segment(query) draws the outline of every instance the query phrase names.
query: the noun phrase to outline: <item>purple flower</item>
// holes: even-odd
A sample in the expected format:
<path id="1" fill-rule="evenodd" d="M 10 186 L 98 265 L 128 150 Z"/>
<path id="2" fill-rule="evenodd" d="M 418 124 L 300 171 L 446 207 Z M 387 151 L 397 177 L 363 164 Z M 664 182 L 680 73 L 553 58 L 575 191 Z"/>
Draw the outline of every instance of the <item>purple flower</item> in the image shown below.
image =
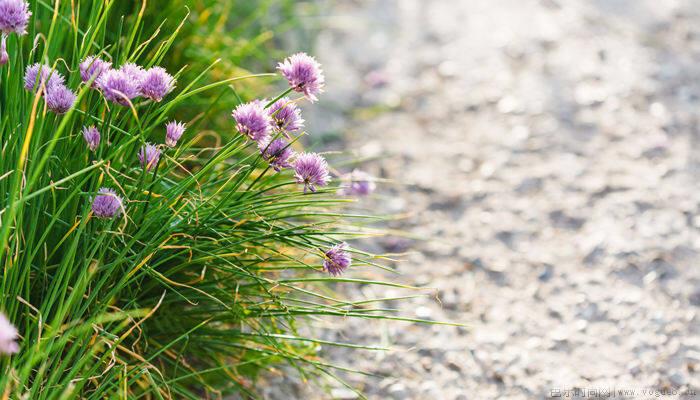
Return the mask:
<path id="1" fill-rule="evenodd" d="M 325 79 L 319 63 L 312 57 L 304 53 L 298 53 L 289 57 L 282 62 L 278 64 L 278 69 L 288 81 L 290 86 L 296 91 L 302 93 L 312 102 L 317 100 L 316 95 L 320 93 L 324 84 Z"/>
<path id="2" fill-rule="evenodd" d="M 355 169 L 351 173 L 347 174 L 343 177 L 343 183 L 342 187 L 339 191 L 339 194 L 347 196 L 366 196 L 372 193 L 376 187 L 373 177 L 367 173 L 363 171 Z"/>
<path id="3" fill-rule="evenodd" d="M 323 265 L 324 269 L 331 275 L 336 276 L 340 275 L 344 270 L 350 266 L 352 259 L 350 253 L 346 251 L 347 247 L 347 243 L 341 243 L 335 246 L 334 246 L 325 252 L 325 259 Z"/>
<path id="4" fill-rule="evenodd" d="M 45 84 L 47 88 L 45 90 L 52 86 L 64 84 L 64 79 L 62 75 L 47 65 L 37 63 L 27 67 L 26 70 L 24 80 L 24 86 L 26 90 L 33 91 L 41 86 Z"/>
<path id="5" fill-rule="evenodd" d="M 94 152 L 99 145 L 100 141 L 100 133 L 95 126 L 86 127 L 83 128 L 82 134 L 87 144 L 89 149 Z"/>
<path id="6" fill-rule="evenodd" d="M 9 354 L 15 353 L 19 351 L 19 347 L 16 341 L 18 337 L 18 332 L 17 330 L 6 317 L 4 314 L 0 313 L 0 353 Z"/>
<path id="7" fill-rule="evenodd" d="M 81 78 L 83 82 L 88 82 L 94 78 L 92 86 L 95 87 L 99 78 L 103 73 L 111 68 L 112 64 L 97 57 L 93 56 L 88 56 L 81 62 L 79 66 Z"/>
<path id="8" fill-rule="evenodd" d="M 140 149 L 138 153 L 138 158 L 143 168 L 150 172 L 158 163 L 160 156 L 160 150 L 153 144 L 148 143 Z"/>
<path id="9" fill-rule="evenodd" d="M 130 75 L 122 70 L 118 70 L 110 69 L 102 73 L 97 84 L 104 96 L 107 100 L 124 106 L 129 106 L 130 100 L 138 96 L 139 94 L 138 82 L 133 79 Z"/>
<path id="10" fill-rule="evenodd" d="M 271 142 L 268 140 L 260 143 L 259 146 L 262 157 L 278 172 L 282 169 L 291 167 L 290 158 L 293 156 L 294 152 L 286 141 L 282 139 L 276 139 Z"/>
<path id="11" fill-rule="evenodd" d="M 294 161 L 295 176 L 296 182 L 305 185 L 304 191 L 310 190 L 313 192 L 317 191 L 315 186 L 323 186 L 327 185 L 331 178 L 330 177 L 326 160 L 320 155 L 316 153 L 302 153 Z"/>
<path id="12" fill-rule="evenodd" d="M 28 3 L 23 0 L 0 0 L 0 30 L 5 34 L 16 33 L 20 35 L 26 34 L 26 30 L 31 14 Z"/>
<path id="13" fill-rule="evenodd" d="M 245 104 L 241 104 L 233 110 L 232 115 L 236 122 L 236 129 L 258 143 L 268 140 L 270 128 L 270 117 L 263 104 L 259 101 L 254 101 Z"/>
<path id="14" fill-rule="evenodd" d="M 123 208 L 122 203 L 122 198 L 112 189 L 106 188 L 102 188 L 98 191 L 98 195 L 94 198 L 92 206 L 92 211 L 95 216 L 99 218 L 111 218 L 120 215 Z"/>
<path id="15" fill-rule="evenodd" d="M 169 93 L 175 88 L 175 80 L 164 68 L 158 67 L 153 67 L 143 73 L 140 85 L 140 89 L 141 93 L 144 97 L 149 98 L 157 102 L 159 102 Z"/>
<path id="16" fill-rule="evenodd" d="M 297 105 L 287 97 L 285 97 L 272 104 L 268 110 L 272 120 L 272 125 L 284 133 L 289 138 L 289 132 L 293 132 L 302 128 L 304 124 L 304 121 L 301 117 L 301 112 Z"/>
<path id="17" fill-rule="evenodd" d="M 77 97 L 69 88 L 62 84 L 57 84 L 51 85 L 47 88 L 45 99 L 47 105 L 50 110 L 58 114 L 64 114 L 73 107 Z"/>
<path id="18" fill-rule="evenodd" d="M 123 72 L 135 82 L 137 87 L 139 87 L 141 82 L 144 78 L 145 73 L 146 71 L 140 66 L 134 63 L 126 63 L 118 69 Z"/>
<path id="19" fill-rule="evenodd" d="M 165 142 L 167 146 L 171 147 L 175 147 L 178 141 L 184 133 L 186 129 L 185 124 L 177 121 L 170 121 L 166 126 L 166 135 Z"/>

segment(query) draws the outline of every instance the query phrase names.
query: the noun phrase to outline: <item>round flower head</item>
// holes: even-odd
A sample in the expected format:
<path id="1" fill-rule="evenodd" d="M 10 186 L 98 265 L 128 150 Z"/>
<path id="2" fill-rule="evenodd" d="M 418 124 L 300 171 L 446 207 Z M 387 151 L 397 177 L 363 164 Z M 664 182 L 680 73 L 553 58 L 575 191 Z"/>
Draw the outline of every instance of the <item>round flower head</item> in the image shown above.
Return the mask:
<path id="1" fill-rule="evenodd" d="M 301 117 L 301 112 L 297 105 L 288 98 L 284 97 L 271 105 L 268 111 L 272 119 L 272 126 L 281 131 L 289 138 L 289 132 L 297 131 L 303 127 L 304 121 Z"/>
<path id="2" fill-rule="evenodd" d="M 325 252 L 325 259 L 323 265 L 324 269 L 331 275 L 336 276 L 340 275 L 345 269 L 349 267 L 352 261 L 350 253 L 346 251 L 347 247 L 347 243 L 341 243 L 335 246 L 334 246 Z"/>
<path id="3" fill-rule="evenodd" d="M 260 143 L 268 139 L 270 128 L 270 117 L 263 104 L 259 101 L 255 101 L 241 104 L 233 110 L 232 115 L 236 122 L 236 129 L 249 137 L 253 140 Z"/>
<path id="4" fill-rule="evenodd" d="M 45 98 L 46 104 L 50 110 L 58 114 L 64 114 L 73 107 L 77 96 L 68 88 L 62 84 L 56 84 L 48 87 Z"/>
<path id="5" fill-rule="evenodd" d="M 100 141 L 100 133 L 95 126 L 86 127 L 83 128 L 82 134 L 85 140 L 89 149 L 94 152 L 99 145 Z"/>
<path id="6" fill-rule="evenodd" d="M 33 91 L 38 90 L 40 86 L 45 84 L 46 86 L 45 90 L 52 86 L 64 84 L 64 79 L 62 75 L 47 65 L 37 63 L 27 67 L 24 78 L 24 86 L 26 90 Z"/>
<path id="7" fill-rule="evenodd" d="M 316 95 L 320 93 L 324 84 L 325 79 L 319 63 L 313 57 L 309 56 L 305 53 L 298 53 L 289 57 L 282 62 L 278 64 L 278 69 L 287 80 L 292 88 L 296 91 L 302 93 L 312 102 L 317 100 Z"/>
<path id="8" fill-rule="evenodd" d="M 111 69 L 102 73 L 100 77 L 97 85 L 100 89 L 107 100 L 124 106 L 129 106 L 131 100 L 139 95 L 138 82 L 133 80 L 125 71 Z"/>
<path id="9" fill-rule="evenodd" d="M 95 87 L 99 78 L 103 73 L 111 68 L 111 62 L 104 61 L 98 57 L 92 56 L 88 56 L 81 62 L 79 66 L 81 78 L 82 82 L 87 82 L 94 78 L 92 86 Z"/>
<path id="10" fill-rule="evenodd" d="M 25 35 L 31 13 L 29 10 L 29 4 L 24 0 L 0 0 L 0 31 L 5 34 L 16 33 L 20 35 Z"/>
<path id="11" fill-rule="evenodd" d="M 177 121 L 170 121 L 166 126 L 166 135 L 165 142 L 167 146 L 171 147 L 175 147 L 178 141 L 184 133 L 186 129 L 185 124 Z"/>
<path id="12" fill-rule="evenodd" d="M 175 80 L 164 68 L 158 67 L 153 67 L 143 73 L 140 85 L 141 96 L 142 95 L 155 101 L 159 102 L 169 93 L 175 88 Z"/>
<path id="13" fill-rule="evenodd" d="M 316 186 L 326 186 L 330 180 L 327 161 L 320 155 L 316 153 L 302 153 L 295 159 L 294 164 L 295 175 L 296 183 L 305 184 L 304 191 L 310 190 L 314 193 L 316 190 Z"/>
<path id="14" fill-rule="evenodd" d="M 123 207 L 122 204 L 122 198 L 112 189 L 106 188 L 102 188 L 98 191 L 98 195 L 94 198 L 92 206 L 92 211 L 95 216 L 99 218 L 111 218 L 120 215 Z"/>
<path id="15" fill-rule="evenodd" d="M 290 160 L 294 153 L 285 140 L 281 139 L 276 139 L 270 142 L 269 140 L 260 143 L 259 146 L 262 157 L 278 172 L 282 169 L 291 167 Z"/>
<path id="16" fill-rule="evenodd" d="M 20 349 L 16 341 L 18 337 L 18 332 L 17 330 L 6 317 L 4 314 L 0 313 L 0 353 L 8 354 L 12 354 L 16 353 Z"/>
<path id="17" fill-rule="evenodd" d="M 339 194 L 347 196 L 366 196 L 372 193 L 376 187 L 373 177 L 366 172 L 355 169 L 351 173 L 347 174 L 343 177 L 343 187 L 339 190 Z"/>
<path id="18" fill-rule="evenodd" d="M 143 168 L 150 172 L 158 163 L 160 156 L 160 151 L 155 145 L 148 143 L 139 150 L 138 154 L 138 158 Z"/>

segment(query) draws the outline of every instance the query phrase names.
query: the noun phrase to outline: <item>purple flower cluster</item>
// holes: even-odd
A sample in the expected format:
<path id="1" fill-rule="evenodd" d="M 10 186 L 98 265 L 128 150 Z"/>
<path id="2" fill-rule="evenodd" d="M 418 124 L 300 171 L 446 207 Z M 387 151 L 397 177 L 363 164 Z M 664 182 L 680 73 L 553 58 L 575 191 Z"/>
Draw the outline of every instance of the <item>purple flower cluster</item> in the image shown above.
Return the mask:
<path id="1" fill-rule="evenodd" d="M 0 30 L 4 34 L 15 33 L 19 35 L 24 35 L 31 15 L 28 2 L 24 0 L 0 0 Z"/>
<path id="2" fill-rule="evenodd" d="M 60 84 L 64 84 L 64 77 L 54 70 L 49 66 L 37 63 L 27 67 L 25 72 L 24 81 L 24 89 L 31 91 L 38 91 L 40 87 L 44 85 L 47 87 Z"/>
<path id="3" fill-rule="evenodd" d="M 28 3 L 24 0 L 0 0 L 0 30 L 1 34 L 0 43 L 0 65 L 5 65 L 9 60 L 9 55 L 6 49 L 6 43 L 7 35 L 14 33 L 21 35 L 26 34 L 26 30 L 31 14 Z"/>
<path id="4" fill-rule="evenodd" d="M 27 67 L 24 78 L 24 88 L 30 91 L 37 91 L 42 90 L 47 107 L 52 111 L 58 114 L 63 114 L 70 110 L 73 106 L 77 97 L 64 83 L 65 79 L 61 74 L 46 65 L 37 63 Z"/>
<path id="5" fill-rule="evenodd" d="M 106 188 L 102 188 L 98 190 L 98 195 L 94 198 L 92 206 L 92 211 L 95 216 L 99 218 L 112 218 L 119 215 L 123 209 L 122 198 L 112 189 Z"/>
<path id="6" fill-rule="evenodd" d="M 300 110 L 295 101 L 287 97 L 281 97 L 264 107 L 265 100 L 256 100 L 238 105 L 231 114 L 236 122 L 236 129 L 256 142 L 262 157 L 278 172 L 285 168 L 293 167 L 296 182 L 304 185 L 304 191 L 315 192 L 317 187 L 326 186 L 331 179 L 327 162 L 321 155 L 314 153 L 304 153 L 296 155 L 285 140 L 277 138 L 280 134 L 291 140 L 291 133 L 299 131 L 305 125 Z M 320 93 L 324 84 L 324 77 L 319 63 L 313 58 L 304 53 L 296 53 L 278 64 L 278 68 L 287 80 L 293 90 L 302 93 L 312 102 L 317 100 L 316 95 Z M 371 193 L 375 186 L 373 180 L 356 170 L 347 180 L 349 184 L 347 188 L 341 189 L 340 194 L 365 195 Z"/>
<path id="7" fill-rule="evenodd" d="M 54 85 L 47 88 L 45 99 L 47 106 L 50 110 L 58 114 L 63 114 L 72 108 L 77 97 L 75 93 L 74 93 L 64 85 Z"/>
<path id="8" fill-rule="evenodd" d="M 268 110 L 270 115 L 272 124 L 274 128 L 284 133 L 287 138 L 290 138 L 290 133 L 300 130 L 304 125 L 304 121 L 301 116 L 301 111 L 297 105 L 287 97 L 284 97 L 272 104 Z"/>
<path id="9" fill-rule="evenodd" d="M 121 69 L 109 69 L 101 74 L 97 82 L 97 86 L 102 92 L 104 96 L 108 101 L 124 106 L 129 106 L 132 99 L 138 96 L 139 94 L 138 82 L 133 80 L 131 76 L 128 73 Z"/>
<path id="10" fill-rule="evenodd" d="M 175 88 L 175 80 L 163 67 L 153 67 L 142 74 L 140 87 L 141 95 L 154 101 L 159 102 Z"/>
<path id="11" fill-rule="evenodd" d="M 295 100 L 282 96 L 271 104 L 266 101 L 256 100 L 238 106 L 231 112 L 236 124 L 236 129 L 256 143 L 262 157 L 275 170 L 279 172 L 287 168 L 293 169 L 295 182 L 304 185 L 304 192 L 316 192 L 318 188 L 328 185 L 331 179 L 328 163 L 321 154 L 305 152 L 297 155 L 290 146 L 291 135 L 303 129 L 304 121 Z M 94 87 L 99 90 L 108 101 L 125 106 L 130 106 L 134 98 L 143 97 L 159 103 L 175 88 L 175 79 L 164 68 L 156 67 L 145 70 L 136 64 L 128 63 L 115 70 L 109 63 L 91 55 L 81 62 L 80 71 L 83 82 L 94 81 Z M 278 68 L 288 81 L 294 91 L 301 93 L 312 102 L 317 100 L 317 96 L 322 90 L 324 79 L 320 66 L 313 58 L 299 52 L 280 63 Z M 63 77 L 59 74 L 52 74 L 49 67 L 36 64 L 28 68 L 25 78 L 25 87 L 30 90 L 46 87 L 46 100 L 48 107 L 57 112 L 64 112 L 71 108 L 76 96 L 65 87 Z M 138 150 L 137 157 L 142 168 L 149 172 L 155 171 L 161 156 L 161 150 L 176 146 L 186 130 L 186 125 L 177 121 L 169 121 L 165 127 L 165 146 L 147 143 Z M 122 198 L 113 189 L 101 188 L 92 201 L 92 214 L 98 218 L 113 218 L 120 215 L 124 209 Z M 324 252 L 323 269 L 333 276 L 341 275 L 351 264 L 352 258 L 346 243 L 340 243 Z M 348 184 L 339 191 L 342 195 L 367 195 L 375 189 L 374 179 L 364 172 L 356 170 L 342 178 Z M 96 151 L 100 144 L 100 133 L 95 126 L 85 126 L 82 133 L 90 151 Z"/>
<path id="12" fill-rule="evenodd" d="M 349 196 L 366 196 L 372 193 L 376 187 L 373 177 L 367 173 L 363 171 L 355 169 L 350 173 L 343 176 L 342 180 L 343 184 L 339 192 L 340 195 Z"/>
<path id="13" fill-rule="evenodd" d="M 19 345 L 15 342 L 18 338 L 18 331 L 7 318 L 4 314 L 0 313 L 0 353 L 5 354 L 13 354 L 19 352 Z"/>
<path id="14" fill-rule="evenodd" d="M 100 133 L 95 126 L 86 127 L 83 128 L 82 134 L 85 140 L 89 149 L 94 152 L 98 147 L 100 142 L 101 136 L 100 138 Z"/>
<path id="15" fill-rule="evenodd" d="M 97 81 L 104 72 L 111 69 L 112 63 L 103 60 L 97 57 L 93 56 L 88 56 L 79 65 L 81 80 L 86 83 L 93 79 L 92 87 L 96 87 Z"/>
<path id="16" fill-rule="evenodd" d="M 140 162 L 142 167 L 146 169 L 146 171 L 152 171 L 157 165 L 160 158 L 161 153 L 157 146 L 149 143 L 142 147 L 138 153 L 138 158 Z"/>
<path id="17" fill-rule="evenodd" d="M 241 104 L 233 110 L 232 115 L 236 122 L 236 129 L 240 132 L 256 142 L 261 143 L 267 140 L 270 135 L 271 123 L 271 119 L 269 114 L 261 101 L 252 101 L 252 102 Z"/>
<path id="18" fill-rule="evenodd" d="M 337 276 L 341 274 L 346 269 L 351 265 L 352 259 L 351 255 L 347 250 L 348 245 L 345 243 L 341 243 L 334 246 L 325 252 L 325 257 L 323 265 L 325 271 L 327 271 L 330 275 Z"/>
<path id="19" fill-rule="evenodd" d="M 81 65 L 81 76 L 84 82 L 96 75 L 96 86 L 108 101 L 124 106 L 129 106 L 134 98 L 141 96 L 159 102 L 175 88 L 175 79 L 164 69 L 160 67 L 153 67 L 147 70 L 133 63 L 126 63 L 118 69 L 112 69 L 110 64 L 92 56 L 85 59 Z"/>
<path id="20" fill-rule="evenodd" d="M 277 139 L 270 141 L 266 141 L 259 144 L 260 151 L 263 158 L 278 172 L 282 169 L 291 167 L 290 159 L 294 156 L 294 151 L 289 147 L 289 143 L 282 139 Z"/>
<path id="21" fill-rule="evenodd" d="M 177 121 L 170 121 L 166 126 L 166 133 L 165 144 L 170 147 L 175 147 L 178 141 L 184 133 L 186 129 L 185 124 Z"/>
<path id="22" fill-rule="evenodd" d="M 330 179 L 326 161 L 319 155 L 306 153 L 298 156 L 293 164 L 290 160 L 295 154 L 289 147 L 288 142 L 277 138 L 279 134 L 284 135 L 287 139 L 291 139 L 291 134 L 297 132 L 303 128 L 305 122 L 295 101 L 287 97 L 280 97 L 270 104 L 265 100 L 256 100 L 239 105 L 233 110 L 232 115 L 236 123 L 236 129 L 257 143 L 263 158 L 278 172 L 285 168 L 294 167 L 296 180 L 305 185 L 305 190 L 315 191 L 316 186 L 325 186 Z M 313 58 L 304 53 L 296 53 L 278 64 L 278 69 L 287 80 L 292 90 L 302 93 L 312 102 L 317 100 L 316 96 L 321 92 L 324 84 L 324 77 L 319 63 Z"/>
<path id="23" fill-rule="evenodd" d="M 290 86 L 297 92 L 303 93 L 313 104 L 317 99 L 317 95 L 322 92 L 325 80 L 320 64 L 312 57 L 304 53 L 298 53 L 289 57 L 279 64 L 277 68 L 287 80 Z"/>
<path id="24" fill-rule="evenodd" d="M 304 191 L 310 190 L 314 193 L 316 190 L 316 186 L 326 186 L 331 179 L 329 173 L 328 165 L 325 159 L 320 155 L 316 153 L 302 153 L 296 157 L 293 164 L 295 173 L 295 179 L 297 183 L 304 184 Z"/>

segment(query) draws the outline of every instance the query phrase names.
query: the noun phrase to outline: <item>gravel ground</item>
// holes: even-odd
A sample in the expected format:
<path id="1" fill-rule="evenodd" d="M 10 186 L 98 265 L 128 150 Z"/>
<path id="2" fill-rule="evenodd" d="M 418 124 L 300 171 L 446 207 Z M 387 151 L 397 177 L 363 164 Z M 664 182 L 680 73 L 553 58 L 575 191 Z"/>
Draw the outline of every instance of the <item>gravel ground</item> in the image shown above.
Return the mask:
<path id="1" fill-rule="evenodd" d="M 371 372 L 375 376 L 341 375 L 372 399 L 544 399 L 568 389 L 615 389 L 614 398 L 659 398 L 642 394 L 641 389 L 658 389 L 662 398 L 700 398 L 700 208 L 698 122 L 700 115 L 700 1 L 646 0 L 366 0 L 322 3 L 326 18 L 315 50 L 327 73 L 327 92 L 320 103 L 307 111 L 311 131 L 342 135 L 358 157 L 373 158 L 362 167 L 385 180 L 375 198 L 363 200 L 361 205 L 379 212 L 406 215 L 387 226 L 427 240 L 388 238 L 379 241 L 379 252 L 407 252 L 396 266 L 401 273 L 353 271 L 350 275 L 387 279 L 437 289 L 429 296 L 395 303 L 407 316 L 467 323 L 469 328 L 354 320 L 338 321 L 327 338 L 392 347 L 387 353 L 328 348 L 326 355 L 339 364 Z M 406 294 L 393 288 L 359 288 L 353 296 L 379 297 Z M 307 393 L 302 385 L 292 397 L 328 399 L 328 395 Z M 355 394 L 339 387 L 332 390 L 333 398 L 353 399 Z"/>

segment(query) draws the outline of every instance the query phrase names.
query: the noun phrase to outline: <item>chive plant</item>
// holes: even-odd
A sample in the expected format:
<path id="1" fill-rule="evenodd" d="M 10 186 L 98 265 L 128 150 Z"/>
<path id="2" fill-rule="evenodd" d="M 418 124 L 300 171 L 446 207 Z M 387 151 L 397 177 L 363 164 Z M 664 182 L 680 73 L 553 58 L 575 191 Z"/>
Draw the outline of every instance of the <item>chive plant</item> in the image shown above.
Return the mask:
<path id="1" fill-rule="evenodd" d="M 272 365 L 289 364 L 304 377 L 333 375 L 336 368 L 317 358 L 320 344 L 356 347 L 365 346 L 323 341 L 300 335 L 298 327 L 319 316 L 403 319 L 388 310 L 372 308 L 372 300 L 354 303 L 337 299 L 326 287 L 332 283 L 401 285 L 338 276 L 375 265 L 373 256 L 350 247 L 346 241 L 362 236 L 353 219 L 370 217 L 342 213 L 348 198 L 341 196 L 323 156 L 304 151 L 300 141 L 304 126 L 297 103 L 316 99 L 323 84 L 320 66 L 306 54 L 297 54 L 278 64 L 281 73 L 234 76 L 206 83 L 207 67 L 188 82 L 179 79 L 183 70 L 167 71 L 160 66 L 178 37 L 179 28 L 162 35 L 157 26 L 145 26 L 142 11 L 120 16 L 114 9 L 119 0 L 63 1 L 29 1 L 25 33 L 3 29 L 7 14 L 0 17 L 8 59 L 0 68 L 0 258 L 0 395 L 10 399 L 181 399 L 212 398 L 234 393 L 255 397 L 255 377 Z M 229 132 L 213 132 L 206 129 L 207 108 L 191 121 L 177 120 L 190 103 L 215 90 L 229 88 L 223 95 L 238 99 L 234 85 L 245 80 L 276 80 L 290 84 L 282 93 L 259 93 L 259 99 L 240 104 L 230 116 Z M 0 0 L 0 14 L 25 5 L 24 0 Z"/>

